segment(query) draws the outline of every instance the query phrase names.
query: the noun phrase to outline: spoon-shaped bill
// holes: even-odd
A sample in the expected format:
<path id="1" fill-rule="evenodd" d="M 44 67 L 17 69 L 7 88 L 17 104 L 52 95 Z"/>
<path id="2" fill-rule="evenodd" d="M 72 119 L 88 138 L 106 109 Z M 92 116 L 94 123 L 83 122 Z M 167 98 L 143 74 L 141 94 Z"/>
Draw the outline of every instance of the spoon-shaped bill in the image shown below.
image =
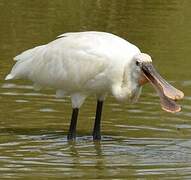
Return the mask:
<path id="1" fill-rule="evenodd" d="M 159 74 L 151 63 L 143 63 L 141 67 L 142 70 L 145 76 L 151 84 L 152 84 L 160 98 L 161 105 L 163 110 L 170 112 L 177 112 L 181 110 L 181 107 L 175 103 L 175 100 L 178 100 L 183 98 L 184 97 L 184 93 L 181 91 L 175 88 L 171 85 L 165 80 Z"/>

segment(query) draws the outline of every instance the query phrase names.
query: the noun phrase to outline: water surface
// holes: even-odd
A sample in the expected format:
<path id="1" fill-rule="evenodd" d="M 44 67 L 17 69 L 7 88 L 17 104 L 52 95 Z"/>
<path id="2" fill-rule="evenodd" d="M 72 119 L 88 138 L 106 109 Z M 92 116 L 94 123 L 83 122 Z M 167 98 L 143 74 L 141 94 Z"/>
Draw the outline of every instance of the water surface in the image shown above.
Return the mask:
<path id="1" fill-rule="evenodd" d="M 174 0 L 168 1 L 115 0 L 107 1 L 95 0 L 88 1 L 82 0 L 26 1 L 22 0 L 14 1 L 0 0 L 0 17 L 1 21 L 0 32 L 0 65 L 1 69 L 0 74 L 0 171 L 1 179 L 66 179 L 115 178 L 119 178 L 182 179 L 191 179 L 191 173 L 191 80 L 191 63 L 190 58 L 191 36 L 191 2 L 184 0 Z M 66 137 L 71 111 L 70 98 L 62 99 L 56 99 L 54 90 L 43 90 L 35 93 L 31 82 L 21 80 L 5 82 L 4 78 L 13 64 L 12 58 L 24 50 L 53 40 L 58 35 L 70 31 L 85 31 L 88 30 L 95 30 L 111 32 L 131 41 L 143 51 L 149 53 L 152 57 L 155 65 L 162 75 L 174 85 L 185 92 L 185 98 L 182 102 L 182 112 L 175 114 L 171 114 L 164 112 L 160 109 L 159 100 L 156 94 L 150 86 L 145 86 L 138 104 L 120 104 L 112 97 L 108 97 L 104 105 L 102 128 L 102 142 L 93 142 L 91 136 L 95 112 L 96 101 L 94 97 L 89 97 L 81 108 L 78 124 L 78 137 L 76 143 L 68 143 Z"/>

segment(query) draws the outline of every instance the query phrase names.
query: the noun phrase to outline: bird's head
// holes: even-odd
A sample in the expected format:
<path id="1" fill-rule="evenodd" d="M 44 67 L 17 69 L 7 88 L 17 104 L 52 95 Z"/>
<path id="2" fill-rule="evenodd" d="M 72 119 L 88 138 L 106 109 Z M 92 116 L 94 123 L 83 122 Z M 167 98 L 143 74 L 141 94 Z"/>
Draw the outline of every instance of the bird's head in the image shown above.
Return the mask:
<path id="1" fill-rule="evenodd" d="M 175 88 L 171 85 L 165 80 L 164 80 L 156 70 L 152 64 L 152 60 L 150 56 L 149 55 L 144 53 L 141 53 L 134 56 L 133 61 L 134 65 L 139 73 L 138 82 L 139 85 L 142 86 L 148 82 L 153 86 L 160 98 L 161 106 L 163 110 L 170 112 L 177 112 L 181 110 L 181 107 L 175 103 L 175 101 L 183 98 L 184 97 L 184 93 L 181 91 Z"/>

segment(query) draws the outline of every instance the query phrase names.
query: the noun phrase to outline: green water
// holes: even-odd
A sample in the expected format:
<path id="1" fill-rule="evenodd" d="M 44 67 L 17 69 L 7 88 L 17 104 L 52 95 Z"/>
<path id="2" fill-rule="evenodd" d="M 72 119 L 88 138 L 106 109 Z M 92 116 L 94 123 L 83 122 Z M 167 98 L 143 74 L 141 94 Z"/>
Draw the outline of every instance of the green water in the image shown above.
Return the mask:
<path id="1" fill-rule="evenodd" d="M 41 1 L 35 0 L 31 1 L 21 0 L 0 0 L 0 108 L 0 179 L 94 179 L 98 178 L 103 179 L 111 178 L 116 179 L 191 179 L 191 71 L 191 63 L 190 59 L 191 45 L 191 0 L 172 0 L 168 1 L 158 0 L 153 1 L 133 0 L 67 0 Z M 152 57 L 155 65 L 162 75 L 175 86 L 184 91 L 185 95 L 184 100 L 180 102 L 182 106 L 182 112 L 175 114 L 170 114 L 160 110 L 159 99 L 153 89 L 149 86 L 144 87 L 140 100 L 137 104 L 118 104 L 113 97 L 108 97 L 104 105 L 102 128 L 103 140 L 99 143 L 94 143 L 91 136 L 94 119 L 96 101 L 94 97 L 89 97 L 81 109 L 78 124 L 78 137 L 76 143 L 68 143 L 66 137 L 71 111 L 71 105 L 69 97 L 65 99 L 56 99 L 54 90 L 45 90 L 38 92 L 33 91 L 32 84 L 28 81 L 4 81 L 4 77 L 10 70 L 13 64 L 12 58 L 24 50 L 53 40 L 58 35 L 70 31 L 85 31 L 88 30 L 95 30 L 111 32 L 131 41 L 143 51 L 149 53 Z"/>

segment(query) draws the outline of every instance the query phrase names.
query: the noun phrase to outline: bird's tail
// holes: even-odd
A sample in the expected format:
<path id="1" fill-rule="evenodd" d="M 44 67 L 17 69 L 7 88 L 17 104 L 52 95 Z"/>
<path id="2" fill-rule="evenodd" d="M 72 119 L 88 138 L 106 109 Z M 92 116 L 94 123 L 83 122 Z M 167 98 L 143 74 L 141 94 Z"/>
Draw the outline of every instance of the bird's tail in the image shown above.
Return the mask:
<path id="1" fill-rule="evenodd" d="M 23 78 L 27 78 L 31 69 L 32 62 L 38 55 L 42 50 L 45 45 L 43 45 L 25 51 L 15 57 L 14 56 L 14 61 L 15 59 L 16 63 L 13 67 L 10 73 L 5 78 L 5 80 L 16 79 Z"/>

